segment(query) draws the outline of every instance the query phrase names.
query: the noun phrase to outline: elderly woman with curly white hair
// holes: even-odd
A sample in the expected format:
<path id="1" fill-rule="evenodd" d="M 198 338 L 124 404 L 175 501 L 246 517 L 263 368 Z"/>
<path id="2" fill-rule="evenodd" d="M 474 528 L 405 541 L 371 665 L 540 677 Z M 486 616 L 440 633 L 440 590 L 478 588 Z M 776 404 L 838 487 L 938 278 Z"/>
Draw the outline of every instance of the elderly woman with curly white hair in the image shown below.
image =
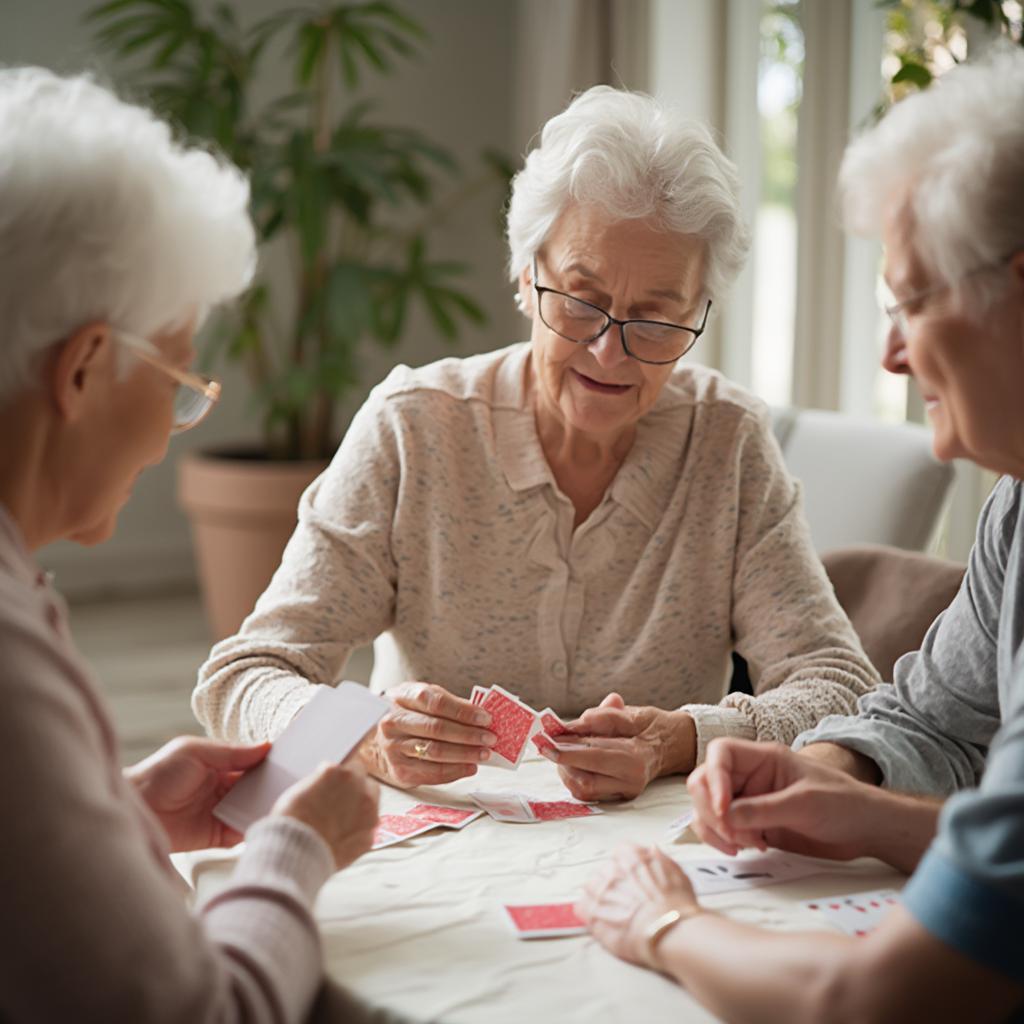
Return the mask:
<path id="1" fill-rule="evenodd" d="M 253 826 L 228 887 L 191 915 L 169 852 L 232 845 L 242 837 L 212 816 L 213 807 L 245 771 L 264 759 L 268 745 L 239 746 L 193 737 L 180 738 L 122 774 L 116 737 L 104 702 L 70 636 L 65 606 L 31 552 L 62 537 L 93 545 L 108 538 L 140 472 L 165 456 L 170 432 L 194 426 L 218 399 L 219 386 L 190 371 L 193 331 L 210 307 L 234 297 L 251 280 L 256 238 L 247 213 L 249 186 L 238 169 L 173 141 L 169 127 L 144 109 L 126 104 L 87 77 L 62 78 L 40 68 L 0 69 L 0 561 L 0 802 L 4 948 L 0 963 L 0 1017 L 8 1021 L 147 1022 L 304 1020 L 323 977 L 312 900 L 327 877 L 369 848 L 376 819 L 376 785 L 356 766 L 327 768 L 283 794 L 271 814 Z"/>
<path id="2" fill-rule="evenodd" d="M 477 772 L 494 741 L 486 714 L 468 701 L 473 684 L 500 684 L 534 706 L 582 717 L 560 751 L 548 749 L 570 791 L 585 800 L 634 797 L 656 776 L 692 770 L 712 736 L 727 735 L 787 742 L 827 714 L 848 712 L 877 681 L 813 551 L 796 485 L 784 468 L 765 406 L 714 371 L 680 361 L 698 340 L 744 261 L 749 239 L 741 220 L 735 171 L 703 126 L 681 121 L 644 95 L 596 86 L 551 120 L 514 182 L 508 220 L 511 274 L 532 339 L 491 353 L 392 372 L 358 413 L 331 465 L 301 500 L 298 525 L 274 579 L 236 635 L 217 644 L 201 671 L 192 706 L 214 736 L 252 740 L 276 736 L 320 684 L 334 684 L 353 648 L 378 638 L 374 683 L 394 702 L 366 753 L 372 772 L 398 786 L 445 783 Z M 748 660 L 757 695 L 726 695 L 732 650 Z"/>

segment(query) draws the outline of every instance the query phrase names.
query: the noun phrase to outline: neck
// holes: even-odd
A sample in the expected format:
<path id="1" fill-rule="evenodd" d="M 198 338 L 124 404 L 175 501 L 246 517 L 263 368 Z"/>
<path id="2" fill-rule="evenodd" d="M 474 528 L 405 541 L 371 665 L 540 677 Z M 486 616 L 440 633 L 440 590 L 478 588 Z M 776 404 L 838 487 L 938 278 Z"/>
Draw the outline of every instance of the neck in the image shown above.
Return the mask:
<path id="1" fill-rule="evenodd" d="M 0 500 L 17 525 L 29 550 L 33 552 L 60 537 L 57 493 L 46 470 L 47 433 L 44 420 L 31 397 L 22 396 L 0 408 L 0 436 L 13 440 L 0 448 Z"/>
<path id="2" fill-rule="evenodd" d="M 547 461 L 554 468 L 571 465 L 579 470 L 599 471 L 603 468 L 616 467 L 624 460 L 632 445 L 635 435 L 635 424 L 618 431 L 597 435 L 578 430 L 557 413 L 546 409 L 539 399 L 535 404 L 535 417 L 539 439 Z"/>

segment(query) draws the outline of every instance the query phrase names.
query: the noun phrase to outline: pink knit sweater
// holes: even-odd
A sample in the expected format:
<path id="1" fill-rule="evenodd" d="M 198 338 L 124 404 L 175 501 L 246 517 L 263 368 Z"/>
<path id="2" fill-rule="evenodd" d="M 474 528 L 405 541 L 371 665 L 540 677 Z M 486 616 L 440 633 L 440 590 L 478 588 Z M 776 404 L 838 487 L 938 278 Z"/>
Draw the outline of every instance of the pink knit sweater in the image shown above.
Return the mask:
<path id="1" fill-rule="evenodd" d="M 0 505 L 0 684 L 4 703 L 0 723 L 0 813 L 0 889 L 3 893 L 4 950 L 0 960 L 0 1020 L 113 1024 L 117 1022 L 154 1022 L 297 1021 L 306 1016 L 321 978 L 320 940 L 310 909 L 317 892 L 334 868 L 329 848 L 315 832 L 292 818 L 266 819 L 252 829 L 229 886 L 207 902 L 194 917 L 185 907 L 186 887 L 168 859 L 168 841 L 160 825 L 122 774 L 109 715 L 69 637 L 64 604 L 34 563 L 11 516 Z"/>

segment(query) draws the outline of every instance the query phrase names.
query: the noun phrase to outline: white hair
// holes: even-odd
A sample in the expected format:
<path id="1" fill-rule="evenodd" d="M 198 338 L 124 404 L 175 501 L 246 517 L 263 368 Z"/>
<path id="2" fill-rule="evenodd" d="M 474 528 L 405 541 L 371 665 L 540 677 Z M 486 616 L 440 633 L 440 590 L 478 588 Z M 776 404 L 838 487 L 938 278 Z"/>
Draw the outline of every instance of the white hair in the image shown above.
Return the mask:
<path id="1" fill-rule="evenodd" d="M 726 158 L 704 125 L 679 118 L 648 95 L 597 85 L 577 96 L 566 109 L 545 124 L 537 147 L 527 156 L 523 169 L 514 177 L 508 213 L 509 274 L 514 281 L 543 243 L 563 210 L 572 200 L 598 204 L 616 219 L 652 218 L 666 230 L 699 236 L 705 243 L 707 255 L 704 286 L 708 297 L 720 301 L 743 266 L 750 242 L 738 199 L 739 183 L 734 164 Z"/>
<path id="2" fill-rule="evenodd" d="M 62 77 L 38 67 L 0 69 L 0 402 L 32 385 L 37 354 L 93 320 L 147 338 L 182 326 L 193 317 L 200 321 L 212 306 L 236 295 L 249 284 L 256 264 L 255 235 L 248 213 L 249 185 L 241 170 L 206 151 L 176 143 L 169 126 L 148 110 L 124 102 L 87 75 Z"/>
<path id="3" fill-rule="evenodd" d="M 1024 50 L 1008 43 L 993 45 L 981 62 L 960 65 L 942 75 L 931 88 L 900 101 L 871 129 L 848 146 L 838 178 L 844 217 L 849 229 L 864 235 L 880 236 L 885 218 L 905 202 L 913 219 L 914 249 L 928 270 L 945 284 L 958 285 L 958 295 L 969 294 L 983 309 L 1002 285 L 993 275 L 964 276 L 980 268 L 995 266 L 1024 246 Z"/>

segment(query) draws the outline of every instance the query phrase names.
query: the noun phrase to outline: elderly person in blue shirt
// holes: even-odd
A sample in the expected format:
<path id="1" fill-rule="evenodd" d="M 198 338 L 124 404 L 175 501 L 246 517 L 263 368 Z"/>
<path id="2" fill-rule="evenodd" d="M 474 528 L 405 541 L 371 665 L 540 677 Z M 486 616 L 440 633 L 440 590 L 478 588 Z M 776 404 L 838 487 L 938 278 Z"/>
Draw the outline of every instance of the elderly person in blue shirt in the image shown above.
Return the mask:
<path id="1" fill-rule="evenodd" d="M 727 738 L 710 743 L 707 761 L 690 778 L 700 837 L 730 855 L 742 847 L 770 845 L 842 859 L 871 854 L 913 874 L 901 902 L 866 939 L 820 934 L 768 934 L 703 910 L 679 867 L 658 850 L 629 849 L 589 887 L 581 908 L 596 936 L 617 955 L 670 974 L 716 1013 L 731 1021 L 860 1020 L 998 1021 L 1024 1007 L 1024 569 L 1024 52 L 1006 47 L 980 65 L 957 67 L 930 90 L 903 101 L 848 151 L 841 176 L 847 219 L 854 229 L 881 233 L 885 244 L 886 309 L 892 319 L 885 368 L 912 375 L 925 400 L 939 458 L 969 458 L 1004 475 L 985 506 L 962 590 L 929 630 L 921 649 L 898 662 L 894 683 L 862 698 L 858 717 L 830 717 L 796 743 L 800 750 Z M 944 804 L 899 789 L 942 794 L 962 790 Z"/>

